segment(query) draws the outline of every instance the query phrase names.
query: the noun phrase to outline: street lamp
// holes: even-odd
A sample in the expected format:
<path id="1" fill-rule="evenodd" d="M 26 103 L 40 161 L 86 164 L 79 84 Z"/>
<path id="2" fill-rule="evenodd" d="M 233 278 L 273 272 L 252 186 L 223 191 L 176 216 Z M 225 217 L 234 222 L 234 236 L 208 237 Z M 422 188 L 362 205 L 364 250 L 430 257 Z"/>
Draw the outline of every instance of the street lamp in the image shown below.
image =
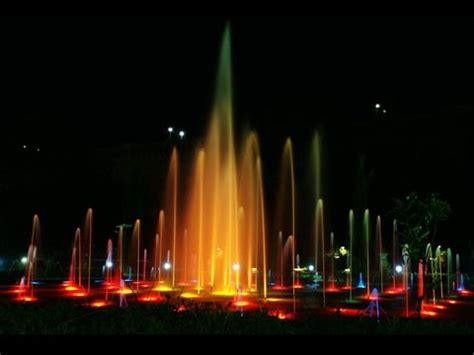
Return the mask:
<path id="1" fill-rule="evenodd" d="M 184 138 L 185 134 L 185 132 L 181 130 L 180 132 L 179 130 L 179 136 L 182 140 Z"/>

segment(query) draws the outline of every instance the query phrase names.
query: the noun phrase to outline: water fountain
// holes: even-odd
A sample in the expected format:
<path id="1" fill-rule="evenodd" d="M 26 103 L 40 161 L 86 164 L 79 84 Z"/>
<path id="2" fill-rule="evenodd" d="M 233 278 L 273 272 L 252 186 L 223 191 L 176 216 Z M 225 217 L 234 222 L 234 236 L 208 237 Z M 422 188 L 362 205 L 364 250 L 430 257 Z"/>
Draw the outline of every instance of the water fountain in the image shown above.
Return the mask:
<path id="1" fill-rule="evenodd" d="M 349 262 L 349 270 L 348 275 L 349 283 L 348 288 L 349 286 L 349 300 L 352 301 L 352 282 L 353 262 L 352 264 L 354 251 L 353 250 L 354 226 L 354 213 L 352 209 L 349 212 L 349 256 L 348 254 Z"/>
<path id="2" fill-rule="evenodd" d="M 436 261 L 438 268 L 439 274 L 440 292 L 440 298 L 442 299 L 444 298 L 443 285 L 442 267 L 441 250 L 441 246 L 438 246 L 435 253 Z"/>
<path id="3" fill-rule="evenodd" d="M 34 214 L 33 219 L 32 230 L 30 244 L 28 250 L 27 257 L 25 265 L 25 274 L 23 284 L 23 286 L 20 281 L 20 290 L 25 289 L 30 292 L 30 296 L 26 296 L 24 292 L 20 293 L 23 301 L 31 301 L 35 299 L 34 294 L 34 282 L 36 270 L 37 252 L 37 248 L 38 240 L 40 236 L 40 224 L 38 215 Z"/>
<path id="4" fill-rule="evenodd" d="M 134 254 L 136 255 L 136 292 L 140 291 L 139 290 L 140 276 L 140 246 L 141 232 L 140 221 L 138 218 L 135 222 L 132 234 L 132 247 L 131 249 L 133 253 L 133 246 L 136 245 L 136 250 Z"/>
<path id="5" fill-rule="evenodd" d="M 318 199 L 316 207 L 316 231 L 315 235 L 316 241 L 316 247 L 320 244 L 317 242 L 321 241 L 321 257 L 322 275 L 323 303 L 323 307 L 327 306 L 326 305 L 326 284 L 325 261 L 325 254 L 324 231 L 324 218 L 323 199 Z M 318 265 L 317 253 L 316 258 L 315 264 Z"/>
<path id="6" fill-rule="evenodd" d="M 460 257 L 458 253 L 456 253 L 456 286 L 457 290 L 464 290 L 464 286 L 462 282 L 461 284 L 461 274 L 460 261 Z"/>
<path id="7" fill-rule="evenodd" d="M 369 210 L 367 209 L 364 211 L 363 234 L 365 238 L 366 250 L 366 282 L 367 298 L 371 297 L 370 296 L 370 266 L 369 235 L 370 235 L 369 228 Z"/>
<path id="8" fill-rule="evenodd" d="M 70 266 L 70 272 L 68 281 L 69 285 L 74 285 L 78 284 L 81 288 L 81 260 L 80 256 L 81 250 L 81 233 L 80 228 L 76 228 L 72 252 Z M 75 276 L 77 272 L 77 277 Z"/>
<path id="9" fill-rule="evenodd" d="M 393 286 L 393 290 L 396 290 L 396 272 L 398 264 L 398 260 L 397 257 L 399 252 L 398 243 L 397 220 L 393 220 L 392 235 L 392 270 Z"/>
<path id="10" fill-rule="evenodd" d="M 334 233 L 331 232 L 330 235 L 330 247 L 331 267 L 331 289 L 334 290 L 335 290 L 335 261 L 334 242 Z"/>
<path id="11" fill-rule="evenodd" d="M 112 273 L 113 261 L 113 243 L 111 239 L 109 239 L 107 243 L 107 256 L 105 264 L 105 270 L 106 272 L 104 285 L 105 283 L 105 297 L 106 303 L 108 300 L 108 291 L 111 284 Z"/>
<path id="12" fill-rule="evenodd" d="M 92 256 L 92 225 L 93 211 L 90 207 L 87 211 L 86 215 L 85 226 L 85 235 L 88 241 L 88 284 L 87 293 L 90 294 L 91 282 L 91 278 Z"/>
<path id="13" fill-rule="evenodd" d="M 363 281 L 363 274 L 361 271 L 359 274 L 359 279 L 358 283 L 357 288 L 364 289 L 366 288 L 366 286 Z"/>
<path id="14" fill-rule="evenodd" d="M 381 217 L 377 215 L 376 224 L 376 237 L 375 235 L 376 245 L 375 249 L 376 251 L 376 256 L 375 260 L 379 260 L 380 282 L 380 292 L 382 293 L 384 292 L 383 283 L 383 257 L 382 236 L 382 226 Z"/>
<path id="15" fill-rule="evenodd" d="M 452 253 L 451 248 L 448 247 L 446 252 L 447 256 L 447 295 L 449 296 L 455 288 L 452 283 Z"/>
<path id="16" fill-rule="evenodd" d="M 363 313 L 364 315 L 368 315 L 368 316 L 373 318 L 374 312 L 378 321 L 380 318 L 380 311 L 384 312 L 385 313 L 381 307 L 379 305 L 379 299 L 378 292 L 377 288 L 374 288 L 371 293 L 369 297 L 370 301 L 369 305 Z"/>

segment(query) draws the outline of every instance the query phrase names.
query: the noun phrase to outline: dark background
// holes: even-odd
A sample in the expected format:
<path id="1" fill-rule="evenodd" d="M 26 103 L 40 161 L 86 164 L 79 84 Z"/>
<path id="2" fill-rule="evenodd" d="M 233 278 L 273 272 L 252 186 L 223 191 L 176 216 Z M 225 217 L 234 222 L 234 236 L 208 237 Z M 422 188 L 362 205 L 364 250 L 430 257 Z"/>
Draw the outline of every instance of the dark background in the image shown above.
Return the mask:
<path id="1" fill-rule="evenodd" d="M 310 145 L 315 129 L 322 128 L 324 143 L 324 194 L 329 222 L 328 230 L 345 237 L 348 210 L 356 204 L 354 197 L 362 183 L 356 172 L 361 159 L 365 156 L 364 181 L 371 173 L 368 196 L 372 216 L 385 215 L 393 205 L 392 200 L 414 190 L 423 193 L 437 192 L 452 204 L 452 217 L 440 231 L 439 242 L 468 257 L 467 249 L 471 242 L 471 204 L 474 194 L 472 185 L 474 94 L 474 56 L 471 49 L 474 21 L 473 17 L 205 17 L 12 17 L 0 19 L 0 118 L 1 122 L 0 157 L 0 255 L 16 256 L 26 253 L 30 236 L 32 215 L 38 212 L 42 224 L 41 253 L 67 259 L 76 227 L 82 226 L 87 208 L 94 207 L 95 242 L 100 253 L 117 224 L 141 218 L 148 239 L 153 236 L 171 146 L 177 143 L 183 154 L 183 164 L 205 134 L 213 98 L 216 67 L 222 33 L 227 21 L 231 23 L 236 124 L 238 137 L 247 126 L 258 131 L 262 152 L 267 205 L 273 206 L 277 197 L 280 157 L 286 136 L 293 138 L 297 183 L 298 233 L 303 257 L 311 244 L 314 204 L 309 181 L 311 168 Z M 170 139 L 166 130 L 169 125 L 186 130 L 186 140 Z M 379 101 L 387 114 L 377 113 L 373 107 Z M 384 228 L 387 239 L 391 231 L 388 222 Z"/>

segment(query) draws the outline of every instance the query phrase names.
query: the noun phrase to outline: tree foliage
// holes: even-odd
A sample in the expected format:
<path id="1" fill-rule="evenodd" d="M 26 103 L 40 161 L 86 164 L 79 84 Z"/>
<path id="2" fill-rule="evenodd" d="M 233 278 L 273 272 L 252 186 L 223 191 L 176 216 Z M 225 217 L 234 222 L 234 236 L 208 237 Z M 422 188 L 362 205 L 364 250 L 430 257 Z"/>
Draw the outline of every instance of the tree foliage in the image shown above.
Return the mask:
<path id="1" fill-rule="evenodd" d="M 390 214 L 392 218 L 396 219 L 401 243 L 408 245 L 411 260 L 424 256 L 423 253 L 428 242 L 434 243 L 436 236 L 439 223 L 448 219 L 451 209 L 449 203 L 441 198 L 438 194 L 433 193 L 423 198 L 414 192 L 401 199 L 395 199 L 395 204 Z"/>

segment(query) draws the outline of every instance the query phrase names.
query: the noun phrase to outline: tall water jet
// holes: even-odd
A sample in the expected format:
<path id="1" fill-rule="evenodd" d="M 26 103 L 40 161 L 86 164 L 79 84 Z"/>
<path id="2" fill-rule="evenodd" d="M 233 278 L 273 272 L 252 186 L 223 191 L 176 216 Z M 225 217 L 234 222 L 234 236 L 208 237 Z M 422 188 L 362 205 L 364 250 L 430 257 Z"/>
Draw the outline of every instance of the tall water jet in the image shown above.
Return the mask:
<path id="1" fill-rule="evenodd" d="M 165 219 L 165 215 L 163 210 L 160 210 L 159 215 L 158 223 L 158 227 L 157 242 L 158 246 L 156 251 L 155 249 L 155 265 L 157 259 L 158 261 L 157 265 L 158 269 L 158 281 L 159 285 L 161 283 L 161 279 L 162 261 L 162 255 L 163 243 L 164 235 Z"/>
<path id="2" fill-rule="evenodd" d="M 69 284 L 75 284 L 76 280 L 75 275 L 76 277 L 76 247 L 74 244 L 72 251 L 70 266 L 69 276 L 68 281 Z"/>
<path id="3" fill-rule="evenodd" d="M 456 288 L 457 290 L 461 290 L 461 275 L 460 258 L 459 253 L 456 253 Z"/>
<path id="4" fill-rule="evenodd" d="M 260 160 L 259 156 L 256 161 L 257 169 L 257 193 L 258 191 L 257 203 L 260 219 L 261 238 L 262 250 L 262 266 L 263 272 L 262 271 L 263 282 L 263 296 L 265 300 L 267 297 L 267 257 L 266 234 L 265 211 L 264 196 L 263 189 L 261 160 Z M 257 221 L 258 223 L 258 216 Z"/>
<path id="5" fill-rule="evenodd" d="M 106 285 L 105 289 L 106 293 L 105 294 L 105 299 L 107 303 L 108 299 L 108 291 L 111 280 L 111 272 L 113 265 L 113 243 L 111 239 L 109 239 L 107 243 L 107 256 L 105 266 L 106 266 L 105 285 Z"/>
<path id="6" fill-rule="evenodd" d="M 147 249 L 144 249 L 143 258 L 143 282 L 147 281 L 146 280 L 146 274 L 147 258 Z"/>
<path id="7" fill-rule="evenodd" d="M 335 260 L 334 241 L 334 233 L 331 232 L 330 235 L 330 246 L 331 266 L 331 287 L 334 291 L 335 287 Z"/>
<path id="8" fill-rule="evenodd" d="M 279 231 L 278 236 L 278 242 L 279 248 L 278 246 L 279 254 L 279 260 L 280 280 L 280 287 L 283 287 L 284 285 L 284 280 L 283 263 L 284 265 L 283 258 L 283 240 L 282 231 Z"/>
<path id="9" fill-rule="evenodd" d="M 183 244 L 183 254 L 184 266 L 183 279 L 183 283 L 186 284 L 188 279 L 187 276 L 188 276 L 187 271 L 188 273 L 188 259 L 187 254 L 188 244 L 187 229 L 184 229 Z"/>
<path id="10" fill-rule="evenodd" d="M 393 287 L 394 291 L 396 288 L 396 272 L 398 260 L 398 235 L 397 226 L 397 222 L 394 218 L 393 222 L 392 233 L 392 269 Z"/>
<path id="11" fill-rule="evenodd" d="M 293 150 L 291 138 L 286 138 L 281 160 L 281 164 L 279 184 L 277 210 L 276 222 L 278 226 L 278 230 L 282 230 L 285 235 L 292 235 L 296 250 L 297 245 L 295 219 L 296 212 L 295 209 L 295 180 L 294 173 Z M 291 206 L 291 210 L 288 211 L 287 206 Z"/>
<path id="12" fill-rule="evenodd" d="M 136 273 L 136 292 L 140 291 L 139 290 L 140 272 L 140 249 L 141 229 L 140 224 L 141 224 L 139 219 L 138 218 L 135 222 L 132 235 L 132 246 L 136 244 L 136 264 L 137 268 Z"/>
<path id="13" fill-rule="evenodd" d="M 178 209 L 178 153 L 176 147 L 174 147 L 170 159 L 166 185 L 166 193 L 164 213 L 167 217 L 167 220 L 171 222 L 166 225 L 166 230 L 163 235 L 163 230 L 160 230 L 159 234 L 161 239 L 161 248 L 166 250 L 171 249 L 172 253 L 172 257 L 169 263 L 173 266 L 171 269 L 171 287 L 174 288 L 176 280 L 176 267 L 177 263 L 176 256 L 177 234 L 177 229 L 178 219 L 177 215 Z"/>
<path id="14" fill-rule="evenodd" d="M 81 247 L 81 232 L 80 228 L 76 228 L 75 234 L 72 254 L 71 259 L 69 282 L 71 284 L 76 284 L 77 281 L 80 286 L 81 268 L 81 259 L 80 255 Z M 76 271 L 78 275 L 76 278 Z"/>
<path id="15" fill-rule="evenodd" d="M 34 214 L 33 219 L 32 230 L 30 244 L 28 249 L 27 260 L 25 268 L 26 282 L 26 289 L 30 291 L 30 296 L 33 300 L 34 296 L 34 289 L 33 285 L 34 277 L 36 271 L 37 251 L 37 246 L 38 240 L 40 236 L 40 224 L 38 215 Z"/>
<path id="16" fill-rule="evenodd" d="M 312 150 L 311 148 L 312 156 L 311 166 L 313 170 L 314 185 L 316 201 L 323 198 L 322 194 L 323 178 L 323 163 L 322 158 L 323 154 L 322 149 L 322 136 L 319 130 L 314 133 L 312 141 Z"/>
<path id="17" fill-rule="evenodd" d="M 85 235 L 87 239 L 88 243 L 88 286 L 87 290 L 88 294 L 90 294 L 91 282 L 91 274 L 92 252 L 92 225 L 93 211 L 90 207 L 87 211 L 86 215 L 85 226 Z"/>
<path id="18" fill-rule="evenodd" d="M 349 300 L 352 301 L 352 274 L 353 262 L 352 264 L 353 258 L 353 249 L 354 227 L 354 213 L 352 209 L 349 212 L 349 256 L 348 254 L 349 262 L 349 273 L 348 271 L 349 279 Z"/>
<path id="19" fill-rule="evenodd" d="M 375 250 L 377 251 L 375 260 L 379 260 L 380 282 L 380 289 L 382 294 L 383 292 L 383 255 L 382 236 L 382 232 L 381 217 L 377 215 L 376 224 L 376 237 L 375 235 L 376 242 L 376 246 Z"/>
<path id="20" fill-rule="evenodd" d="M 433 256 L 432 248 L 431 243 L 428 243 L 425 249 L 425 262 L 427 266 L 429 261 L 431 276 L 432 291 L 433 297 L 433 303 L 435 303 L 435 276 L 436 272 L 435 263 Z"/>
<path id="21" fill-rule="evenodd" d="M 441 247 L 442 246 L 438 246 L 436 250 L 436 255 L 435 253 L 437 265 L 439 273 L 440 292 L 440 298 L 443 299 L 444 297 L 443 285 L 442 268 L 441 248 Z"/>
<path id="22" fill-rule="evenodd" d="M 288 240 L 291 240 L 291 255 L 292 263 L 291 262 L 292 269 L 292 285 L 293 303 L 293 313 L 296 314 L 296 299 L 295 270 L 295 241 L 293 236 L 289 236 Z"/>
<path id="23" fill-rule="evenodd" d="M 155 235 L 154 251 L 154 255 L 153 278 L 153 279 L 155 283 L 158 279 L 158 273 L 159 267 L 160 267 L 158 258 L 159 248 L 159 235 L 157 232 Z"/>
<path id="24" fill-rule="evenodd" d="M 204 164 L 205 154 L 203 150 L 200 150 L 198 156 L 198 206 L 199 204 L 198 213 L 198 248 L 197 273 L 198 271 L 197 280 L 197 290 L 199 294 L 203 287 L 203 202 L 204 196 L 203 192 L 204 186 Z"/>
<path id="25" fill-rule="evenodd" d="M 215 99 L 213 104 L 207 136 L 194 158 L 193 167 L 183 200 L 185 208 L 177 211 L 177 220 L 187 231 L 187 240 L 179 266 L 186 264 L 186 271 L 191 268 L 199 291 L 209 283 L 212 292 L 234 295 L 239 287 L 252 289 L 252 269 L 259 273 L 266 268 L 264 240 L 265 236 L 263 187 L 261 176 L 260 156 L 256 135 L 252 133 L 246 135 L 238 157 L 236 153 L 233 118 L 230 31 L 227 27 L 224 33 L 219 61 L 215 92 Z M 161 242 L 170 237 L 160 234 Z M 266 280 L 266 271 L 262 277 Z"/>
<path id="26" fill-rule="evenodd" d="M 453 288 L 452 281 L 452 271 L 453 273 L 452 264 L 452 252 L 450 248 L 447 248 L 447 293 L 448 297 L 452 292 Z"/>
<path id="27" fill-rule="evenodd" d="M 318 242 L 321 241 L 321 258 L 323 295 L 323 308 L 326 304 L 326 286 L 325 263 L 325 259 L 324 226 L 324 217 L 323 200 L 319 199 L 317 202 L 316 211 L 316 234 L 315 232 L 316 240 L 316 244 L 318 247 Z M 316 257 L 315 266 L 318 262 L 316 253 Z"/>
<path id="28" fill-rule="evenodd" d="M 363 234 L 365 238 L 366 250 L 366 286 L 367 296 L 369 299 L 370 295 L 370 255 L 369 248 L 370 244 L 369 237 L 370 233 L 369 228 L 369 211 L 367 208 L 364 213 L 363 230 Z"/>
<path id="29" fill-rule="evenodd" d="M 123 234 L 124 228 L 123 226 L 119 226 L 118 235 L 118 251 L 117 249 L 118 256 L 118 260 L 119 260 L 118 264 L 116 280 L 117 284 L 120 285 L 120 283 L 123 277 Z"/>
<path id="30" fill-rule="evenodd" d="M 246 261 L 247 275 L 247 282 L 250 290 L 252 287 L 252 274 L 257 275 L 258 270 L 266 269 L 264 260 L 265 256 L 265 212 L 263 191 L 261 162 L 260 157 L 260 150 L 257 136 L 255 132 L 251 132 L 246 135 L 241 153 L 239 164 L 238 201 L 240 205 L 239 212 L 239 239 L 247 246 L 247 250 L 242 250 L 241 254 L 247 253 Z M 257 289 L 257 283 L 254 288 Z"/>

